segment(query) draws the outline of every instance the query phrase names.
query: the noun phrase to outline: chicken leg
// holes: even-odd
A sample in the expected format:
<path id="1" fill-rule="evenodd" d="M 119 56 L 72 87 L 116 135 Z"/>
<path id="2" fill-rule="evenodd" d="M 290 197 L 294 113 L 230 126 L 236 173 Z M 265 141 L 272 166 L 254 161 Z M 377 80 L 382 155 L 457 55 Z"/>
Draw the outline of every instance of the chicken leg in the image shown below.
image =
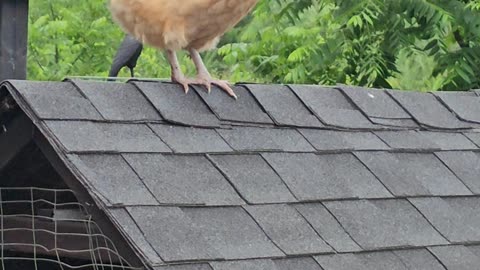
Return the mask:
<path id="1" fill-rule="evenodd" d="M 180 67 L 177 56 L 175 51 L 171 50 L 166 51 L 167 58 L 170 64 L 171 68 L 171 75 L 172 81 L 178 83 L 183 86 L 185 93 L 188 93 L 189 89 L 189 85 L 204 85 L 209 93 L 211 92 L 211 85 L 214 84 L 226 92 L 231 96 L 237 100 L 237 97 L 233 90 L 229 85 L 227 81 L 214 79 L 211 76 L 203 62 L 201 56 L 197 50 L 193 49 L 189 49 L 189 52 L 193 62 L 194 62 L 197 72 L 196 78 L 187 78 L 183 73 Z"/>
<path id="2" fill-rule="evenodd" d="M 172 80 L 182 85 L 187 93 L 190 84 L 205 85 L 209 91 L 212 84 L 217 85 L 231 96 L 236 97 L 231 87 L 224 81 L 213 79 L 202 61 L 199 51 L 203 51 L 214 48 L 223 34 L 232 28 L 254 8 L 258 0 L 181 0 L 181 4 L 171 0 L 110 0 L 110 9 L 116 22 L 120 24 L 125 31 L 144 43 L 167 52 L 167 56 L 172 68 Z M 180 69 L 175 52 L 184 49 L 188 50 L 197 69 L 197 75 L 195 79 L 186 78 Z"/>
<path id="3" fill-rule="evenodd" d="M 226 92 L 232 97 L 237 99 L 237 97 L 233 90 L 229 85 L 228 81 L 224 80 L 213 79 L 207 69 L 202 59 L 200 54 L 197 50 L 193 49 L 189 49 L 190 56 L 196 67 L 197 73 L 197 80 L 199 80 L 200 84 L 205 85 L 209 94 L 211 91 L 211 84 L 217 85 L 218 87 Z"/>

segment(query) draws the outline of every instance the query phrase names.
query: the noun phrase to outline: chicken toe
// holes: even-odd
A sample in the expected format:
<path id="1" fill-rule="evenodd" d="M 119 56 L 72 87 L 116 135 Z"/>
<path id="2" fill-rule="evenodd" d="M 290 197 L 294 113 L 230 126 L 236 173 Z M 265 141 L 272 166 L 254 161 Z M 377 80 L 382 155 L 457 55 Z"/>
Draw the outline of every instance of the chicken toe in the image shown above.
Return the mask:
<path id="1" fill-rule="evenodd" d="M 198 51 L 194 49 L 189 49 L 189 52 L 197 70 L 197 84 L 205 85 L 205 86 L 210 94 L 212 84 L 216 85 L 223 90 L 232 97 L 236 99 L 238 98 L 229 84 L 228 81 L 223 80 L 213 79 L 207 69 Z"/>
<path id="2" fill-rule="evenodd" d="M 227 93 L 233 98 L 237 99 L 237 97 L 233 90 L 227 81 L 221 80 L 213 79 L 206 68 L 199 54 L 196 50 L 190 50 L 191 55 L 197 69 L 197 78 L 187 78 L 183 73 L 180 67 L 177 56 L 175 52 L 171 50 L 167 50 L 166 52 L 168 60 L 171 66 L 171 75 L 172 81 L 177 83 L 183 86 L 185 93 L 188 93 L 189 89 L 189 85 L 204 85 L 210 94 L 211 90 L 212 84 L 216 85 Z"/>
<path id="3" fill-rule="evenodd" d="M 206 87 L 208 93 L 212 92 L 211 91 L 212 84 L 217 86 L 224 91 L 230 96 L 236 99 L 237 99 L 237 97 L 233 90 L 230 86 L 227 80 L 220 80 L 211 78 L 210 75 L 206 74 L 199 74 L 195 80 L 195 83 L 192 83 L 198 85 L 202 85 Z"/>
<path id="4" fill-rule="evenodd" d="M 189 87 L 191 85 L 201 85 L 205 87 L 210 94 L 212 84 L 217 86 L 221 89 L 225 91 L 229 95 L 237 100 L 237 97 L 233 90 L 229 85 L 227 81 L 221 80 L 216 80 L 211 78 L 210 76 L 206 77 L 200 76 L 196 78 L 188 78 L 182 75 L 183 74 L 172 73 L 172 81 L 177 83 L 183 86 L 185 93 L 188 93 Z"/>

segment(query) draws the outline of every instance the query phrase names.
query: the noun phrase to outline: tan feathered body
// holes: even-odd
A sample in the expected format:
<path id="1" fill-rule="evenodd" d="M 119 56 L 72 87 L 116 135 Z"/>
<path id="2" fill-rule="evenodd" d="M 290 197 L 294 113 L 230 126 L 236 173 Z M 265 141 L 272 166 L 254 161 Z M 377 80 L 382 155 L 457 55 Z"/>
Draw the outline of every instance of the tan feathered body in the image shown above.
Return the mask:
<path id="1" fill-rule="evenodd" d="M 115 20 L 123 27 L 125 31 L 131 34 L 141 41 L 154 47 L 176 51 L 182 49 L 191 49 L 202 50 L 209 49 L 215 46 L 221 35 L 234 26 L 254 7 L 258 0 L 110 0 L 110 9 Z"/>

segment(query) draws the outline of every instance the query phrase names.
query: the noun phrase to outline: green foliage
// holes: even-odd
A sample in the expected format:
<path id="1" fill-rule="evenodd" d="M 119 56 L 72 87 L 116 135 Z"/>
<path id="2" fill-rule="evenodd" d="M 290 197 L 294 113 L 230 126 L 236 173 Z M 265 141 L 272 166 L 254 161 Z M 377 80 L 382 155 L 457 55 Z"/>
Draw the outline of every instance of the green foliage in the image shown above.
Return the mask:
<path id="1" fill-rule="evenodd" d="M 102 0 L 61 0 L 51 1 L 33 0 L 30 4 L 28 65 L 28 78 L 36 80 L 60 80 L 67 76 L 98 76 L 107 77 L 112 59 L 124 35 L 120 28 L 112 22 L 106 2 Z M 137 76 L 146 77 L 159 77 L 166 78 L 170 76 L 170 70 L 163 54 L 152 48 L 147 48 L 140 58 L 136 72 Z M 183 67 L 187 72 L 193 72 L 193 64 L 182 53 Z M 124 70 L 120 75 L 129 76 L 128 70 Z"/>
<path id="2" fill-rule="evenodd" d="M 254 14 L 254 18 L 248 26 L 240 32 L 240 42 L 223 47 L 220 51 L 226 60 L 234 67 L 233 78 L 239 79 L 248 74 L 250 80 L 289 83 L 314 83 L 327 84 L 342 83 L 378 87 L 423 90 L 462 90 L 479 87 L 480 61 L 480 1 L 436 0 L 309 0 L 299 1 L 297 5 L 288 0 L 263 1 Z M 242 64 L 233 66 L 233 62 Z"/>
<path id="3" fill-rule="evenodd" d="M 111 44 L 117 44 L 122 36 L 121 32 L 112 27 L 110 20 L 106 15 L 105 6 L 102 1 L 71 1 L 67 0 L 45 1 L 35 0 L 31 1 L 29 29 L 28 74 L 31 79 L 53 80 L 62 78 L 67 75 L 90 75 L 101 74 L 105 75 L 115 49 Z"/>
<path id="4" fill-rule="evenodd" d="M 376 87 L 421 90 L 463 90 L 480 87 L 480 0 L 267 0 L 261 0 L 254 12 L 235 29 L 227 34 L 217 50 L 206 53 L 204 57 L 213 74 L 234 81 L 246 81 L 270 83 L 351 84 Z M 32 0 L 31 5 L 29 55 L 28 59 L 29 77 L 33 79 L 58 79 L 73 75 L 106 76 L 115 51 L 123 36 L 121 30 L 111 22 L 105 2 L 101 0 L 62 0 L 50 1 Z M 136 72 L 139 77 L 169 77 L 169 67 L 162 53 L 148 47 L 142 54 Z M 182 53 L 181 58 L 182 68 L 191 74 L 195 71 L 190 60 Z M 120 75 L 128 76 L 126 71 Z"/>

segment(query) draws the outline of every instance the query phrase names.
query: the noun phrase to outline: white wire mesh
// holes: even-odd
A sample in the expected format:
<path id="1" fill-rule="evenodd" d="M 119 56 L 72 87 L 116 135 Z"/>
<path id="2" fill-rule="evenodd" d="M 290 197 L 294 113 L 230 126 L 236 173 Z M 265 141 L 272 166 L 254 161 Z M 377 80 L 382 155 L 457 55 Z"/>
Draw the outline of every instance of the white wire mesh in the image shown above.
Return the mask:
<path id="1" fill-rule="evenodd" d="M 93 220 L 83 205 L 77 202 L 73 191 L 67 190 L 36 188 L 0 188 L 0 269 L 9 270 L 22 269 L 17 265 L 22 265 L 23 269 L 33 269 L 37 270 L 50 269 L 115 270 L 138 269 L 130 266 L 119 253 L 114 244 L 102 231 L 100 227 Z"/>

